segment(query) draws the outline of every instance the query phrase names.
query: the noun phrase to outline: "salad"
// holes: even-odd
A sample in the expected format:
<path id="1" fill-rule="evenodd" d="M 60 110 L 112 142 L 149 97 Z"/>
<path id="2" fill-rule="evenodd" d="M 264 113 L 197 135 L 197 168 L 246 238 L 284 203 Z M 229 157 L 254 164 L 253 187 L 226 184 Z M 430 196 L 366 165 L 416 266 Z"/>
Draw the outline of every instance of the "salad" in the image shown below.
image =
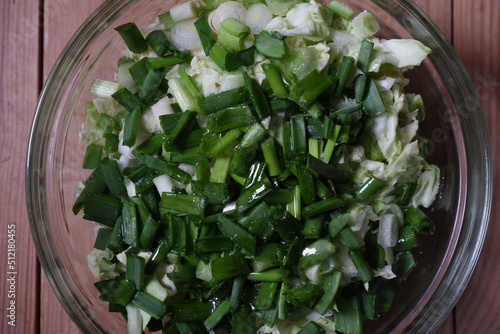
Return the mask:
<path id="1" fill-rule="evenodd" d="M 72 211 L 97 224 L 96 242 L 87 259 L 101 300 L 109 303 L 109 311 L 123 313 L 129 333 L 160 331 L 164 333 L 363 333 L 363 320 L 375 320 L 390 309 L 394 293 L 391 281 L 401 282 L 417 264 L 411 250 L 419 246 L 419 235 L 433 232 L 434 225 L 424 212 L 433 203 L 439 188 L 440 168 L 427 162 L 425 140 L 417 132 L 426 114 L 421 96 L 404 91 L 409 82 L 403 73 L 421 63 L 431 51 L 418 40 L 377 38 L 378 22 L 370 12 L 355 13 L 340 2 L 265 0 L 206 0 L 202 3 L 192 0 L 176 5 L 156 19 L 144 33 L 132 22 L 115 27 L 127 47 L 118 61 L 114 81 L 96 79 L 89 91 L 96 97 L 87 103 L 87 120 L 80 133 L 87 146 L 82 166 L 93 171 L 80 185 Z"/>

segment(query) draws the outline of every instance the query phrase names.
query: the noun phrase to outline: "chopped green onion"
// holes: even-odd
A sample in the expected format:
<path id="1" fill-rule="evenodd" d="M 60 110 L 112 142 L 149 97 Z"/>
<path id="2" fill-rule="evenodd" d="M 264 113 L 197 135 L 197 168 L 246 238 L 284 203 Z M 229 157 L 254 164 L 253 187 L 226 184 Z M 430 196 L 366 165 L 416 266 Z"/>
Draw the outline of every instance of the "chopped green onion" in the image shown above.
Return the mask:
<path id="1" fill-rule="evenodd" d="M 311 244 L 306 247 L 303 252 L 303 256 L 299 260 L 299 269 L 303 270 L 308 268 L 327 259 L 331 255 L 337 252 L 337 247 L 330 241 L 326 239 L 318 239 Z"/>
<path id="2" fill-rule="evenodd" d="M 164 13 L 159 15 L 159 19 L 161 23 L 165 26 L 166 30 L 166 31 L 170 31 L 176 23 L 177 22 L 172 19 L 170 11 L 168 11 Z"/>
<path id="3" fill-rule="evenodd" d="M 200 254 L 221 252 L 233 250 L 234 248 L 234 244 L 230 239 L 225 236 L 221 235 L 216 235 L 218 236 L 198 238 L 196 241 L 196 252 Z"/>
<path id="4" fill-rule="evenodd" d="M 350 297 L 346 297 L 341 299 L 337 302 L 337 307 L 338 311 L 334 311 L 334 315 L 336 330 L 340 331 L 344 333 L 362 333 L 362 326 L 361 307 L 359 298 L 355 296 Z"/>
<path id="5" fill-rule="evenodd" d="M 313 321 L 309 321 L 299 332 L 298 330 L 297 334 L 324 334 L 325 332 L 323 328 L 319 325 Z"/>
<path id="6" fill-rule="evenodd" d="M 223 20 L 220 24 L 220 29 L 218 33 L 218 38 L 220 43 L 231 49 L 238 51 L 244 49 L 243 44 L 245 39 L 250 33 L 250 28 L 242 23 L 236 19 L 232 17 L 228 17 Z"/>
<path id="7" fill-rule="evenodd" d="M 178 217 L 172 214 L 164 214 L 168 218 L 164 219 L 168 222 L 168 239 L 171 249 L 178 252 L 186 252 L 187 236 L 186 220 L 182 217 Z"/>
<path id="8" fill-rule="evenodd" d="M 210 95 L 204 98 L 202 102 L 202 109 L 205 114 L 211 114 L 217 111 L 221 110 L 238 105 L 244 102 L 248 97 L 248 91 L 245 86 L 237 88 L 221 92 L 221 93 Z"/>
<path id="9" fill-rule="evenodd" d="M 254 58 L 255 49 L 252 47 L 238 51 L 228 52 L 225 56 L 224 66 L 220 68 L 229 72 L 235 71 L 243 66 L 250 66 L 254 64 L 255 56 Z"/>
<path id="10" fill-rule="evenodd" d="M 195 195 L 206 198 L 209 204 L 223 204 L 227 202 L 230 198 L 228 186 L 226 183 L 215 182 L 211 182 L 199 180 L 194 180 L 191 182 L 192 186 L 192 193 Z"/>
<path id="11" fill-rule="evenodd" d="M 111 193 L 117 195 L 122 193 L 126 191 L 123 176 L 122 176 L 116 160 L 105 158 L 101 163 L 102 173 L 103 171 L 105 181 Z"/>
<path id="12" fill-rule="evenodd" d="M 164 32 L 160 30 L 156 30 L 151 32 L 146 36 L 146 40 L 149 45 L 157 55 L 157 56 L 161 57 L 165 55 L 170 49 L 171 44 Z"/>
<path id="13" fill-rule="evenodd" d="M 162 193 L 161 198 L 160 206 L 160 210 L 177 213 L 182 213 L 189 214 L 197 216 L 204 216 L 205 213 L 206 199 L 202 197 L 198 196 L 184 194 L 168 193 Z"/>
<path id="14" fill-rule="evenodd" d="M 318 239 L 322 233 L 323 227 L 325 220 L 325 218 L 321 215 L 320 215 L 312 217 L 306 218 L 304 223 L 304 227 L 302 231 L 302 235 L 306 238 L 311 239 Z"/>
<path id="15" fill-rule="evenodd" d="M 417 234 L 414 228 L 409 224 L 405 224 L 404 226 L 399 229 L 398 240 L 397 244 L 394 248 L 394 250 L 399 251 L 408 250 L 416 247 L 420 245 L 420 242 L 417 236 Z"/>
<path id="16" fill-rule="evenodd" d="M 340 124 L 341 125 L 354 123 L 358 121 L 361 117 L 360 111 L 364 108 L 361 102 L 356 104 L 347 106 L 343 108 L 330 113 L 330 116 L 336 124 Z"/>
<path id="17" fill-rule="evenodd" d="M 225 46 L 219 45 L 216 44 L 211 47 L 208 55 L 221 70 L 226 70 L 226 66 L 227 56 L 229 52 Z"/>
<path id="18" fill-rule="evenodd" d="M 415 182 L 409 182 L 404 185 L 403 190 L 403 191 L 399 200 L 398 205 L 403 206 L 408 206 L 412 197 L 415 192 L 417 187 L 417 183 Z"/>
<path id="19" fill-rule="evenodd" d="M 118 91 L 124 87 L 118 83 L 100 79 L 96 79 L 91 86 L 89 90 L 89 93 L 97 97 L 106 98 L 112 98 L 112 95 L 116 93 Z"/>
<path id="20" fill-rule="evenodd" d="M 123 220 L 122 229 L 122 233 L 123 241 L 130 246 L 135 247 L 139 247 L 139 227 L 138 223 L 136 207 L 134 203 L 130 200 L 122 198 L 122 216 Z"/>
<path id="21" fill-rule="evenodd" d="M 332 85 L 333 81 L 332 77 L 325 76 L 321 74 L 315 69 L 303 78 L 291 86 L 290 93 L 290 98 L 296 102 L 304 108 L 310 107 L 313 102 L 324 92 Z"/>
<path id="22" fill-rule="evenodd" d="M 210 129 L 215 132 L 219 133 L 224 131 L 243 127 L 251 124 L 255 122 L 256 120 L 248 106 L 244 104 L 236 105 L 235 106 L 220 110 L 212 114 L 211 124 Z"/>
<path id="23" fill-rule="evenodd" d="M 166 314 L 167 310 L 166 306 L 164 303 L 148 293 L 143 291 L 138 291 L 135 295 L 132 300 L 132 304 L 136 306 L 140 309 L 149 314 L 156 319 L 160 319 Z"/>
<path id="24" fill-rule="evenodd" d="M 88 145 L 87 145 L 83 161 L 82 168 L 87 169 L 95 169 L 99 163 L 101 159 L 103 147 L 100 145 L 94 144 L 90 144 Z"/>
<path id="25" fill-rule="evenodd" d="M 172 55 L 166 55 L 168 56 L 149 58 L 147 58 L 146 63 L 148 68 L 152 69 L 156 69 L 168 67 L 179 64 L 185 63 L 188 59 Z"/>
<path id="26" fill-rule="evenodd" d="M 231 299 L 226 299 L 218 305 L 215 309 L 204 322 L 204 324 L 207 330 L 212 330 L 229 312 L 230 307 L 231 303 Z"/>
<path id="27" fill-rule="evenodd" d="M 331 307 L 339 289 L 342 278 L 342 273 L 339 271 L 335 271 L 327 276 L 322 286 L 324 292 L 317 301 L 314 306 L 314 310 L 319 313 L 323 315 Z"/>
<path id="28" fill-rule="evenodd" d="M 255 281 L 268 282 L 273 282 L 282 281 L 283 279 L 283 271 L 279 268 L 274 268 L 259 272 L 254 272 L 250 273 L 247 275 L 247 279 Z"/>
<path id="29" fill-rule="evenodd" d="M 263 120 L 270 115 L 270 107 L 264 92 L 259 84 L 255 79 L 251 78 L 247 72 L 243 72 L 243 77 L 245 81 L 247 90 L 248 90 L 250 98 L 259 120 Z"/>
<path id="30" fill-rule="evenodd" d="M 376 84 L 373 78 L 368 77 L 367 82 L 367 90 L 363 102 L 364 111 L 369 115 L 373 115 L 373 116 L 382 114 L 386 112 L 387 110 L 384 104 L 379 92 Z"/>
<path id="31" fill-rule="evenodd" d="M 139 256 L 131 255 L 127 255 L 126 262 L 126 269 L 125 274 L 127 280 L 134 282 L 135 286 L 138 291 L 142 290 L 144 288 L 145 280 L 144 274 L 145 262 L 144 258 Z"/>
<path id="32" fill-rule="evenodd" d="M 360 186 L 356 192 L 356 197 L 362 201 L 363 201 L 367 200 L 374 196 L 381 190 L 387 186 L 386 182 L 373 176 L 368 179 Z"/>
<path id="33" fill-rule="evenodd" d="M 327 8 L 337 15 L 338 15 L 344 19 L 349 20 L 351 19 L 354 14 L 354 11 L 347 6 L 339 2 L 340 1 L 333 0 L 325 7 Z"/>
<path id="34" fill-rule="evenodd" d="M 207 302 L 201 302 L 194 300 L 187 300 L 179 302 L 172 305 L 174 309 L 174 313 L 173 320 L 174 323 L 179 323 L 201 321 L 205 320 L 210 314 L 213 308 L 212 304 Z"/>
<path id="35" fill-rule="evenodd" d="M 343 92 L 347 79 L 349 76 L 353 67 L 355 61 L 353 57 L 347 56 L 343 56 L 342 59 L 340 67 L 336 75 L 337 80 L 337 84 L 335 92 L 335 96 L 341 96 Z"/>
<path id="36" fill-rule="evenodd" d="M 229 172 L 231 161 L 231 156 L 226 154 L 219 154 L 215 161 L 213 170 L 210 179 L 211 182 L 220 183 L 225 183 Z"/>
<path id="37" fill-rule="evenodd" d="M 352 216 L 348 213 L 344 213 L 336 217 L 331 220 L 328 226 L 328 231 L 329 235 L 332 239 L 336 237 L 347 225 L 350 221 Z"/>
<path id="38" fill-rule="evenodd" d="M 349 255 L 352 261 L 358 272 L 358 277 L 365 283 L 371 281 L 374 277 L 373 271 L 372 271 L 360 250 L 361 249 L 352 249 L 350 250 L 349 251 Z"/>
<path id="39" fill-rule="evenodd" d="M 322 294 L 322 288 L 315 284 L 311 282 L 306 283 L 298 286 L 287 291 L 286 296 L 287 301 L 291 304 L 298 306 L 308 305 L 312 300 L 312 302 Z"/>
<path id="40" fill-rule="evenodd" d="M 300 159 L 306 155 L 307 151 L 306 126 L 305 122 L 305 118 L 301 116 L 298 116 L 291 119 L 290 124 L 291 122 L 291 148 L 292 156 L 296 159 Z"/>
<path id="41" fill-rule="evenodd" d="M 175 148 L 183 148 L 187 137 L 192 129 L 197 125 L 196 116 L 196 112 L 186 111 L 181 114 L 181 116 L 175 126 L 170 133 L 166 136 L 165 145 L 165 149 L 169 151 L 173 150 Z"/>
<path id="42" fill-rule="evenodd" d="M 248 130 L 241 140 L 240 145 L 240 147 L 245 149 L 249 149 L 258 145 L 259 142 L 263 139 L 266 134 L 266 129 L 261 125 L 258 123 L 254 123 Z"/>
<path id="43" fill-rule="evenodd" d="M 244 212 L 260 200 L 265 197 L 265 196 L 271 189 L 262 182 L 256 182 L 251 186 L 243 190 L 240 195 L 236 201 L 236 207 L 239 212 Z"/>
<path id="44" fill-rule="evenodd" d="M 227 149 L 237 141 L 242 134 L 241 130 L 237 129 L 232 129 L 226 133 L 208 152 L 208 156 L 213 157 L 218 155 Z"/>
<path id="45" fill-rule="evenodd" d="M 337 209 L 341 207 L 345 204 L 345 200 L 338 198 L 332 197 L 334 198 L 330 198 L 316 202 L 307 206 L 302 209 L 302 213 L 304 217 L 311 217 L 320 214 L 328 212 L 332 210 Z"/>
<path id="46" fill-rule="evenodd" d="M 364 39 L 361 43 L 361 45 L 358 57 L 357 64 L 360 70 L 364 72 L 364 73 L 368 73 L 369 69 L 370 59 L 371 55 L 374 45 L 374 43 L 368 40 Z"/>
<path id="47" fill-rule="evenodd" d="M 206 18 L 204 17 L 200 17 L 194 24 L 194 25 L 196 29 L 205 53 L 208 56 L 210 53 L 211 48 L 216 44 L 216 40 L 213 34 Z"/>
<path id="48" fill-rule="evenodd" d="M 211 261 L 211 268 L 212 276 L 214 280 L 223 280 L 229 278 L 243 275 L 247 275 L 250 271 L 246 262 L 244 258 L 237 254 L 229 255 L 221 258 L 215 259 Z"/>
<path id="49" fill-rule="evenodd" d="M 232 240 L 235 244 L 240 246 L 251 254 L 255 254 L 256 250 L 257 241 L 255 237 L 239 225 L 227 218 L 220 216 L 218 223 L 219 230 L 227 237 Z"/>
<path id="50" fill-rule="evenodd" d="M 284 83 L 280 72 L 277 66 L 272 63 L 266 63 L 261 65 L 264 72 L 274 94 L 277 98 L 282 99 L 286 98 L 288 95 L 288 91 Z"/>
<path id="51" fill-rule="evenodd" d="M 126 247 L 125 243 L 123 242 L 122 233 L 122 228 L 123 220 L 121 216 L 120 217 L 116 219 L 116 222 L 113 228 L 113 230 L 108 243 L 107 248 L 115 253 L 119 253 L 123 251 Z"/>
<path id="52" fill-rule="evenodd" d="M 314 178 L 310 170 L 307 166 L 297 163 L 295 166 L 298 181 L 300 189 L 300 193 L 302 200 L 305 205 L 313 204 L 316 199 L 314 185 Z"/>
<path id="53" fill-rule="evenodd" d="M 275 146 L 275 141 L 273 137 L 270 137 L 261 143 L 261 148 L 267 165 L 268 171 L 270 176 L 276 176 L 281 174 L 282 170 Z"/>
<path id="54" fill-rule="evenodd" d="M 155 134 L 136 148 L 133 150 L 136 152 L 140 152 L 144 154 L 152 155 L 156 153 L 162 146 L 164 139 L 164 134 L 160 132 Z"/>
<path id="55" fill-rule="evenodd" d="M 100 228 L 98 231 L 94 244 L 93 248 L 104 250 L 106 249 L 109 243 L 109 241 L 113 232 L 113 229 L 107 228 Z"/>
<path id="56" fill-rule="evenodd" d="M 155 237 L 160 227 L 160 222 L 159 222 L 151 217 L 153 216 L 149 216 L 147 220 L 145 222 L 143 227 L 141 231 L 140 238 L 139 237 L 141 247 L 144 249 L 150 249 L 152 244 L 153 244 Z"/>
<path id="57" fill-rule="evenodd" d="M 395 255 L 395 260 L 392 266 L 393 271 L 400 281 L 404 280 L 410 272 L 414 269 L 416 265 L 416 261 L 411 251 L 407 250 Z"/>
<path id="58" fill-rule="evenodd" d="M 240 305 L 240 300 L 242 297 L 244 290 L 246 278 L 244 276 L 240 276 L 234 278 L 232 287 L 230 300 L 231 300 L 229 311 L 233 312 L 237 310 L 239 305 Z"/>
<path id="59" fill-rule="evenodd" d="M 170 15 L 172 19 L 176 22 L 178 22 L 194 18 L 197 16 L 198 10 L 198 9 L 195 2 L 191 0 L 188 1 L 179 3 L 178 3 L 172 6 L 170 10 Z"/>
<path id="60" fill-rule="evenodd" d="M 274 297 L 277 291 L 278 285 L 279 287 L 279 282 L 263 282 L 260 286 L 259 290 L 255 303 L 255 307 L 259 309 L 268 309 L 271 307 L 274 300 Z"/>
<path id="61" fill-rule="evenodd" d="M 145 111 L 147 108 L 141 100 L 134 94 L 124 87 L 119 90 L 110 96 L 121 105 L 130 113 L 131 113 L 135 110 Z"/>
<path id="62" fill-rule="evenodd" d="M 405 220 L 414 228 L 417 233 L 428 234 L 432 233 L 434 229 L 434 225 L 427 215 L 423 211 L 418 208 L 414 207 L 408 207 L 405 212 Z"/>
<path id="63" fill-rule="evenodd" d="M 149 260 L 146 265 L 145 269 L 145 273 L 148 275 L 152 275 L 160 264 L 162 262 L 165 260 L 170 250 L 170 246 L 168 240 L 165 238 L 159 242 L 157 246 L 152 253 L 152 254 Z"/>
<path id="64" fill-rule="evenodd" d="M 349 226 L 345 226 L 340 232 L 340 236 L 341 240 L 345 246 L 346 246 L 350 249 L 354 249 L 361 248 L 362 246 L 361 242 L 358 240 L 356 235 Z"/>
<path id="65" fill-rule="evenodd" d="M 148 45 L 142 34 L 138 28 L 134 23 L 129 22 L 119 26 L 114 29 L 119 33 L 129 50 L 137 54 L 147 51 Z"/>
<path id="66" fill-rule="evenodd" d="M 118 217 L 121 213 L 122 207 L 122 203 L 118 200 L 105 196 L 91 193 L 87 195 L 84 201 L 83 208 L 84 215 L 83 218 L 89 220 L 97 222 L 107 226 L 113 227 Z"/>
<path id="67" fill-rule="evenodd" d="M 365 94 L 367 80 L 367 76 L 363 74 L 360 75 L 357 75 L 354 80 L 354 82 L 355 98 L 357 102 L 362 102 L 364 98 Z"/>
<path id="68" fill-rule="evenodd" d="M 174 179 L 185 184 L 189 183 L 191 176 L 186 172 L 182 170 L 173 164 L 167 162 L 159 158 L 143 153 L 139 151 L 134 151 L 133 154 L 146 165 L 146 166 L 163 174 L 167 174 Z"/>
<path id="69" fill-rule="evenodd" d="M 172 93 L 176 99 L 180 106 L 182 111 L 200 111 L 200 103 L 197 96 L 193 96 L 189 89 L 180 78 L 171 78 L 169 81 L 169 86 Z"/>
<path id="70" fill-rule="evenodd" d="M 123 145 L 131 147 L 135 145 L 137 138 L 137 134 L 140 121 L 141 117 L 141 109 L 135 109 L 125 117 L 125 121 L 123 133 Z"/>
<path id="71" fill-rule="evenodd" d="M 259 34 L 255 35 L 255 45 L 257 52 L 267 57 L 280 59 L 281 58 L 285 58 L 288 54 L 288 47 L 284 40 L 282 35 L 277 32 L 271 33 L 266 30 L 262 30 Z"/>

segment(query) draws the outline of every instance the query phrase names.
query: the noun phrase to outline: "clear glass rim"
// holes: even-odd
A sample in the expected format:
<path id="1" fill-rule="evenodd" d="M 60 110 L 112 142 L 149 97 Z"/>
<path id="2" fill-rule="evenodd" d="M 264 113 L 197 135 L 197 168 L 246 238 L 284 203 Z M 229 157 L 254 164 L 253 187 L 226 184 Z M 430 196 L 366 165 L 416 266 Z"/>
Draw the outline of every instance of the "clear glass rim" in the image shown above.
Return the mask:
<path id="1" fill-rule="evenodd" d="M 435 25 L 413 2 L 405 0 L 370 0 L 385 10 L 396 4 L 412 14 L 429 32 L 438 43 L 449 61 L 446 75 L 457 74 L 455 84 L 461 88 L 463 95 L 453 94 L 453 99 L 461 103 L 475 106 L 469 112 L 474 113 L 472 120 L 461 119 L 460 127 L 471 130 L 463 133 L 475 133 L 477 137 L 465 142 L 466 151 L 475 153 L 474 157 L 467 155 L 467 185 L 466 198 L 475 198 L 484 204 L 479 207 L 466 206 L 463 215 L 465 221 L 478 220 L 478 224 L 463 224 L 458 241 L 459 245 L 453 255 L 439 285 L 423 310 L 404 331 L 408 333 L 419 333 L 424 326 L 429 333 L 436 331 L 458 301 L 470 279 L 479 257 L 486 235 L 491 207 L 493 182 L 490 151 L 485 120 L 471 80 L 461 61 L 450 44 Z M 58 254 L 57 249 L 47 242 L 51 238 L 49 230 L 40 228 L 47 219 L 41 206 L 44 195 L 44 171 L 40 170 L 46 158 L 44 149 L 39 150 L 40 135 L 45 138 L 45 122 L 51 122 L 47 99 L 54 88 L 68 83 L 68 77 L 64 74 L 75 65 L 79 50 L 85 48 L 94 35 L 98 34 L 121 13 L 140 0 L 108 0 L 101 5 L 84 23 L 73 36 L 59 57 L 41 92 L 33 121 L 29 139 L 26 164 L 26 200 L 31 231 L 39 260 L 58 298 L 66 311 L 84 333 L 100 333 L 105 331 L 87 308 L 79 303 L 66 270 L 57 263 Z M 483 183 L 469 181 L 475 179 L 478 174 L 484 178 Z M 402 23 L 399 18 L 394 18 Z M 465 101 L 465 95 L 469 100 Z"/>
<path id="2" fill-rule="evenodd" d="M 44 166 L 45 156 L 45 150 L 35 150 L 40 147 L 45 148 L 45 145 L 38 145 L 39 141 L 44 143 L 48 142 L 40 139 L 40 134 L 45 135 L 45 122 L 50 123 L 51 119 L 50 110 L 47 100 L 54 88 L 67 84 L 69 80 L 65 73 L 72 69 L 75 65 L 79 56 L 79 50 L 87 46 L 93 35 L 97 35 L 121 13 L 139 0 L 107 0 L 96 9 L 84 22 L 74 34 L 61 53 L 53 67 L 41 91 L 35 112 L 30 133 L 27 151 L 25 180 L 26 200 L 29 221 L 32 236 L 40 263 L 56 295 L 64 309 L 76 325 L 85 333 L 105 333 L 106 331 L 87 308 L 79 302 L 79 297 L 76 293 L 65 268 L 60 266 L 57 260 L 59 257 L 57 249 L 47 241 L 51 240 L 51 231 L 40 228 L 47 219 L 44 208 L 39 205 L 45 197 L 44 188 L 44 170 L 39 169 Z"/>
<path id="3" fill-rule="evenodd" d="M 492 201 L 493 178 L 490 147 L 487 128 L 483 113 L 471 79 L 461 60 L 451 45 L 431 19 L 416 5 L 411 1 L 402 0 L 397 2 L 414 16 L 428 31 L 430 35 L 442 48 L 447 61 L 446 73 L 440 73 L 444 77 L 453 78 L 456 86 L 461 89 L 449 92 L 453 99 L 460 106 L 466 109 L 465 113 L 473 113 L 473 118 L 460 113 L 460 125 L 464 134 L 475 134 L 477 137 L 465 138 L 464 144 L 466 148 L 466 173 L 465 186 L 466 190 L 464 203 L 468 203 L 472 199 L 481 206 L 466 205 L 463 211 L 463 221 L 455 249 L 439 285 L 430 298 L 424 308 L 404 331 L 406 333 L 421 333 L 423 328 L 429 333 L 435 332 L 453 309 L 464 291 L 471 277 L 481 252 L 487 232 Z M 371 0 L 385 9 L 393 1 L 381 0 Z M 426 36 L 414 36 L 422 40 L 427 40 Z M 481 175 L 482 180 L 477 180 L 477 175 Z M 478 223 L 464 223 L 474 221 Z M 475 153 L 473 157 L 471 152 Z"/>

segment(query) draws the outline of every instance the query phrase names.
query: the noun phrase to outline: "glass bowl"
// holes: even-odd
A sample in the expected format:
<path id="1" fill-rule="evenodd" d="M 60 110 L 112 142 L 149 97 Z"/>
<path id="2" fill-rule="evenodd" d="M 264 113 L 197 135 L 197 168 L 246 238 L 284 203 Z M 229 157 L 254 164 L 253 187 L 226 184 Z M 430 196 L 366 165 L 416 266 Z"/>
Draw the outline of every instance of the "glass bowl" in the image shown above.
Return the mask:
<path id="1" fill-rule="evenodd" d="M 490 152 L 484 118 L 472 84 L 462 64 L 450 45 L 429 18 L 410 1 L 398 0 L 344 0 L 356 13 L 365 9 L 373 13 L 380 23 L 379 36 L 386 38 L 416 38 L 432 49 L 432 54 L 421 66 L 407 72 L 412 84 L 406 91 L 422 94 L 426 107 L 426 121 L 422 123 L 421 133 L 429 139 L 430 162 L 441 167 L 442 179 L 440 193 L 429 214 L 437 226 L 434 235 L 424 238 L 417 254 L 418 266 L 398 288 L 392 309 L 378 321 L 365 324 L 366 333 L 430 333 L 436 330 L 455 305 L 467 284 L 478 258 L 486 233 L 491 203 L 492 174 Z M 154 16 L 163 13 L 179 1 L 161 0 L 123 1 L 107 1 L 82 25 L 65 48 L 54 67 L 41 94 L 34 119 L 28 148 L 26 182 L 27 204 L 33 237 L 40 261 L 60 301 L 75 323 L 86 333 L 126 333 L 126 325 L 120 315 L 108 312 L 106 303 L 100 301 L 93 285 L 95 280 L 87 266 L 86 257 L 93 245 L 95 228 L 93 224 L 73 214 L 71 210 L 78 181 L 86 178 L 89 172 L 80 168 L 86 144 L 79 142 L 78 133 L 85 120 L 85 101 L 90 100 L 89 87 L 96 78 L 112 80 L 116 62 L 121 55 L 122 41 L 113 28 L 126 22 L 135 21 L 140 28 L 145 28 L 154 21 Z"/>

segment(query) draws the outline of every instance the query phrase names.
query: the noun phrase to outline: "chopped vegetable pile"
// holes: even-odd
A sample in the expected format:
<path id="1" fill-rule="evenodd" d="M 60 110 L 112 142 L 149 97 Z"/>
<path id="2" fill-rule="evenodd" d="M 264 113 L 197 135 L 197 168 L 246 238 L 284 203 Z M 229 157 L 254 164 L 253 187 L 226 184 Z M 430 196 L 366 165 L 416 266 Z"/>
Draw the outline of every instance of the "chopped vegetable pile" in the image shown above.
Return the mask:
<path id="1" fill-rule="evenodd" d="M 425 114 L 421 96 L 403 92 L 408 80 L 403 75 L 405 71 L 420 64 L 431 50 L 416 40 L 374 38 L 379 26 L 374 16 L 368 12 L 356 13 L 336 0 L 329 3 L 275 0 L 207 0 L 203 3 L 192 1 L 179 4 L 162 14 L 145 34 L 132 22 L 115 28 L 128 48 L 120 58 L 114 80 L 97 79 L 89 90 L 97 98 L 87 103 L 87 122 L 80 135 L 88 143 L 82 167 L 93 170 L 81 186 L 73 210 L 100 227 L 88 259 L 101 300 L 108 302 L 110 312 L 121 312 L 127 320 L 128 333 L 141 333 L 146 329 L 168 333 L 362 333 L 364 319 L 376 319 L 390 308 L 394 293 L 389 280 L 401 281 L 417 265 L 411 250 L 419 245 L 419 234 L 432 233 L 434 226 L 422 208 L 429 208 L 437 195 L 440 170 L 426 161 L 425 139 L 416 134 Z"/>

